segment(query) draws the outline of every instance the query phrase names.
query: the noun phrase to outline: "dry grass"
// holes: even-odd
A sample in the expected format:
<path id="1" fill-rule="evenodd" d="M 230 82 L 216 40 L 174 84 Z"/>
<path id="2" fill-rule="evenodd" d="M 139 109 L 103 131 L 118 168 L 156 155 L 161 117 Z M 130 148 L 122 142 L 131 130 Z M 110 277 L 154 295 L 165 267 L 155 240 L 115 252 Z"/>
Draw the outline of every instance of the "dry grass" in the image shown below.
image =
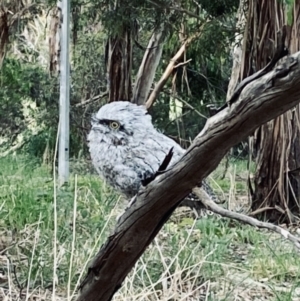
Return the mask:
<path id="1" fill-rule="evenodd" d="M 54 202 L 53 182 L 47 168 L 39 165 L 26 158 L 4 158 L 0 160 L 1 175 L 0 180 L 0 299 L 9 301 L 28 300 L 40 301 L 45 300 L 75 300 L 79 283 L 84 276 L 89 262 L 113 228 L 117 217 L 123 208 L 122 200 L 116 196 L 106 187 L 100 184 L 99 179 L 92 175 L 76 176 L 72 177 L 70 184 L 57 191 L 56 199 L 57 205 L 57 228 L 54 227 Z M 135 266 L 119 291 L 115 295 L 114 300 L 161 300 L 165 301 L 196 300 L 300 300 L 300 262 L 299 255 L 293 246 L 275 234 L 262 231 L 221 218 L 211 216 L 196 220 L 190 210 L 181 208 L 177 210 Z M 246 187 L 243 183 L 244 162 L 231 165 L 224 180 L 219 179 L 222 172 L 222 165 L 215 173 L 214 178 L 217 183 L 212 183 L 222 196 L 231 197 L 231 207 L 239 211 L 239 195 L 245 196 Z M 56 248 L 54 248 L 54 237 L 56 237 Z"/>

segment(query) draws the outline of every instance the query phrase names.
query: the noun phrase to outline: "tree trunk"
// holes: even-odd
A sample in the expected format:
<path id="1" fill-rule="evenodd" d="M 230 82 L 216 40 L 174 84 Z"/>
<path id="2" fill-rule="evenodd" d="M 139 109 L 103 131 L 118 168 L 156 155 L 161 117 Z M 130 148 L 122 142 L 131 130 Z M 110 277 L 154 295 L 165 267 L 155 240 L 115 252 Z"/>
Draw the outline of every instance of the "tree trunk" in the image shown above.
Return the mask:
<path id="1" fill-rule="evenodd" d="M 51 16 L 49 28 L 49 70 L 51 75 L 57 75 L 59 71 L 59 57 L 61 49 L 60 48 L 60 38 L 61 16 L 61 10 L 57 7 L 56 7 L 51 10 L 50 16 Z"/>
<path id="2" fill-rule="evenodd" d="M 8 16 L 8 12 L 4 5 L 1 5 L 0 10 L 0 67 L 2 66 L 3 60 L 5 56 L 6 50 L 6 46 L 8 43 L 9 33 Z"/>
<path id="3" fill-rule="evenodd" d="M 283 221 L 292 222 L 300 212 L 300 207 L 297 200 L 300 200 L 300 173 L 296 171 L 300 166 L 299 127 L 300 129 L 299 117 L 299 106 L 297 108 L 284 114 L 276 119 L 269 122 L 263 125 L 255 132 L 253 140 L 253 153 L 257 168 L 254 178 L 254 190 L 252 204 L 252 211 L 263 208 L 269 208 L 261 213 L 261 217 L 274 221 Z M 286 43 L 291 54 L 299 50 L 299 39 L 297 35 L 300 29 L 299 18 L 300 15 L 299 10 L 300 5 L 298 0 L 290 7 L 282 2 L 276 0 L 272 1 L 250 0 L 249 2 L 247 23 L 245 29 L 242 50 L 243 48 L 243 55 L 240 63 L 239 78 L 241 80 L 266 66 L 272 57 L 278 41 L 277 33 L 291 18 L 293 14 L 293 24 L 286 26 L 287 34 Z"/>
<path id="4" fill-rule="evenodd" d="M 231 97 L 236 87 L 240 80 L 240 74 L 243 73 L 241 63 L 243 60 L 242 58 L 244 53 L 242 48 L 244 44 L 243 41 L 243 34 L 241 33 L 245 31 L 246 23 L 247 0 L 240 0 L 240 2 L 237 14 L 237 20 L 235 38 L 232 47 L 232 53 L 233 63 L 231 75 L 230 80 L 228 85 L 227 94 L 226 100 L 228 101 Z"/>
<path id="5" fill-rule="evenodd" d="M 29 12 L 30 13 L 35 9 L 38 4 L 32 3 L 25 5 L 20 1 L 14 0 L 4 1 L 2 0 L 0 6 L 0 69 L 6 54 L 6 49 L 10 41 L 10 38 L 14 37 L 14 26 L 18 23 L 17 29 L 21 28 L 20 24 L 23 15 Z M 29 18 L 23 18 L 28 22 Z M 36 13 L 32 13 L 33 16 Z"/>
<path id="6" fill-rule="evenodd" d="M 150 89 L 154 79 L 155 73 L 161 57 L 162 53 L 164 37 L 165 32 L 164 31 L 164 27 L 162 24 L 159 29 L 154 32 L 150 39 L 141 64 L 137 75 L 133 91 L 133 98 L 132 102 L 137 103 L 135 104 L 141 105 L 145 104 L 150 92 Z"/>
<path id="7" fill-rule="evenodd" d="M 115 36 L 109 38 L 107 46 L 106 60 L 107 70 L 107 82 L 109 95 L 108 102 L 111 102 L 119 100 L 130 101 L 132 94 L 131 80 L 132 62 L 132 42 L 131 27 L 124 25 L 122 32 Z"/>

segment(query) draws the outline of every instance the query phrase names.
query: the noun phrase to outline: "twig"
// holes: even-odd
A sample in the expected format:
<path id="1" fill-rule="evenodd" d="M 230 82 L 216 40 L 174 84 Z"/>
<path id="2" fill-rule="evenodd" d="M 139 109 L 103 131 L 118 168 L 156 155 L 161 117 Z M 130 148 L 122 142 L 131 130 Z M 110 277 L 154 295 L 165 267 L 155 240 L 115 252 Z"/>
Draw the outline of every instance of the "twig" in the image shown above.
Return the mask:
<path id="1" fill-rule="evenodd" d="M 201 21 L 203 21 L 203 18 L 200 18 L 202 17 L 196 14 L 191 11 L 181 8 L 183 7 L 177 6 L 169 6 L 161 4 L 151 0 L 148 0 L 146 1 L 157 7 L 161 9 L 174 10 L 185 14 L 189 16 L 197 19 Z"/>
<path id="2" fill-rule="evenodd" d="M 108 95 L 108 91 L 107 91 L 103 93 L 88 99 L 84 101 L 82 101 L 79 103 L 74 106 L 77 107 L 83 106 L 99 99 L 104 97 Z"/>
<path id="3" fill-rule="evenodd" d="M 186 106 L 195 112 L 201 117 L 205 119 L 209 119 L 206 116 L 201 113 L 193 106 L 187 102 L 183 99 L 178 97 L 174 97 L 172 94 L 172 98 L 173 97 L 184 103 Z"/>
<path id="4" fill-rule="evenodd" d="M 192 190 L 198 197 L 205 206 L 210 210 L 222 216 L 237 220 L 253 226 L 260 228 L 264 228 L 276 232 L 280 234 L 285 238 L 293 242 L 296 247 L 300 250 L 300 239 L 293 235 L 288 231 L 280 227 L 270 223 L 258 221 L 258 220 L 252 217 L 246 216 L 246 215 L 230 211 L 219 206 L 211 200 L 207 193 L 202 189 L 196 187 Z"/>
<path id="5" fill-rule="evenodd" d="M 260 208 L 254 211 L 249 213 L 249 216 L 253 216 L 259 214 L 268 210 L 273 210 L 277 208 L 273 207 L 262 207 L 264 208 Z"/>
<path id="6" fill-rule="evenodd" d="M 191 59 L 188 60 L 184 62 L 182 62 L 174 66 L 174 69 L 179 67 L 182 66 L 186 65 L 191 61 L 193 60 Z"/>
<path id="7" fill-rule="evenodd" d="M 187 102 L 183 99 L 175 95 L 173 94 L 175 93 L 166 92 L 168 91 L 163 91 L 164 94 L 167 94 L 171 96 L 171 97 L 176 99 L 185 104 L 188 108 L 192 110 L 196 113 L 201 117 L 205 119 L 208 119 L 208 117 L 204 115 L 200 112 L 193 106 Z M 181 117 L 184 115 L 179 116 Z"/>
<path id="8" fill-rule="evenodd" d="M 13 146 L 12 147 L 1 154 L 0 153 L 0 158 L 5 157 L 12 152 L 16 151 L 17 150 L 18 150 L 23 147 L 26 142 L 27 144 L 27 141 L 22 141 L 17 144 Z"/>

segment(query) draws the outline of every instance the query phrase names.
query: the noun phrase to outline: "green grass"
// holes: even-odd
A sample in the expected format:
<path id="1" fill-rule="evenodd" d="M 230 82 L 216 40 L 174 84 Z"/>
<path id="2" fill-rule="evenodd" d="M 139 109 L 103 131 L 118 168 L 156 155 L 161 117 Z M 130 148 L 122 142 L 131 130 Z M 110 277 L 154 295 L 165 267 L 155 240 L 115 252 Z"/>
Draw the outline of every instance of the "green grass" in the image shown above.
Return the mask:
<path id="1" fill-rule="evenodd" d="M 6 295 L 8 300 L 24 300 L 31 295 L 38 300 L 51 300 L 54 279 L 56 285 L 55 300 L 69 300 L 76 295 L 78 284 L 85 274 L 88 262 L 96 253 L 114 227 L 117 215 L 121 213 L 124 205 L 118 196 L 113 194 L 95 175 L 83 174 L 71 174 L 70 184 L 56 191 L 53 184 L 53 176 L 49 167 L 40 165 L 26 156 L 0 158 L 0 284 L 3 289 L 0 293 L 0 301 Z M 212 300 L 216 301 L 227 300 L 300 300 L 300 260 L 299 255 L 292 245 L 274 233 L 255 229 L 224 218 L 219 219 L 214 216 L 195 220 L 192 212 L 181 208 L 176 211 L 140 259 L 113 300 Z M 236 176 L 245 173 L 245 163 L 241 161 L 230 165 L 225 179 L 221 179 L 222 166 L 214 173 L 215 187 L 221 195 L 230 195 L 230 190 L 234 189 L 237 194 L 245 194 L 245 184 Z M 55 199 L 56 203 L 57 231 L 54 227 Z M 57 267 L 55 277 L 53 273 L 55 261 Z M 56 254 L 54 244 L 56 236 Z"/>

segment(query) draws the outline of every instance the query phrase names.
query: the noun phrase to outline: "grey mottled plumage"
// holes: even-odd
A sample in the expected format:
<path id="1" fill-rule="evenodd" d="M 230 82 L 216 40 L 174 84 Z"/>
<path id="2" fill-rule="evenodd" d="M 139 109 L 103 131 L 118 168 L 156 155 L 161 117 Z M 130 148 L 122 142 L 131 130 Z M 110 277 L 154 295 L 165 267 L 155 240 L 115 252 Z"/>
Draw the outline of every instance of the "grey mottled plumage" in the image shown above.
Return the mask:
<path id="1" fill-rule="evenodd" d="M 171 165 L 178 161 L 185 151 L 174 141 L 156 130 L 152 123 L 151 117 L 143 106 L 139 106 L 125 101 L 117 101 L 102 106 L 92 119 L 92 128 L 88 136 L 89 148 L 93 163 L 100 176 L 112 187 L 127 197 L 130 198 L 137 194 L 143 180 L 155 174 L 161 164 L 172 147 L 173 147 L 173 156 L 169 165 Z M 207 183 L 204 188 L 210 195 L 214 196 Z"/>

